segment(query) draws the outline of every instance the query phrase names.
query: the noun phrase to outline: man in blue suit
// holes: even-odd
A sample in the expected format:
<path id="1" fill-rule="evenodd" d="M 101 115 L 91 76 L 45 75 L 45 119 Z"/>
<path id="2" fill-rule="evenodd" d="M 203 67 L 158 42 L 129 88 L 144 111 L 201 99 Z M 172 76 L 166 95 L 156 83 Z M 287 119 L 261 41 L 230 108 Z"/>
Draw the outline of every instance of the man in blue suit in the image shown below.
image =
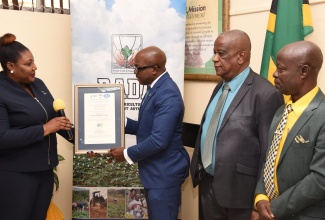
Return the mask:
<path id="1" fill-rule="evenodd" d="M 166 55 L 162 50 L 154 46 L 150 46 L 139 51 L 135 57 L 134 64 L 135 68 L 134 72 L 140 84 L 150 86 L 142 102 L 139 112 L 138 121 L 127 118 L 126 133 L 136 135 L 137 139 L 137 144 L 126 149 L 122 147 L 109 150 L 109 154 L 114 157 L 116 161 L 120 162 L 126 160 L 129 164 L 138 163 L 140 179 L 144 187 L 148 208 L 149 219 L 154 220 L 176 220 L 178 215 L 178 211 L 181 201 L 181 186 L 188 174 L 190 160 L 187 152 L 182 143 L 182 124 L 184 113 L 184 105 L 182 97 L 178 87 L 171 78 L 165 67 L 166 61 Z"/>
<path id="2" fill-rule="evenodd" d="M 304 41 L 299 41 L 287 45 L 281 49 L 277 56 L 277 69 L 273 76 L 275 79 L 275 86 L 279 92 L 286 95 L 290 95 L 290 100 L 276 112 L 270 127 L 268 144 L 272 150 L 273 146 L 277 146 L 277 150 L 275 154 L 275 162 L 271 164 L 272 170 L 264 168 L 256 188 L 256 192 L 255 203 L 260 215 L 257 219 L 270 220 L 309 220 L 324 219 L 325 215 L 325 127 L 325 95 L 317 85 L 317 78 L 323 62 L 323 55 L 320 48 L 312 42 Z M 290 110 L 287 116 L 286 123 L 281 123 L 284 127 L 279 125 L 286 105 Z M 268 162 L 270 157 L 268 156 L 265 164 L 270 164 Z M 276 139 L 276 135 L 282 135 Z"/>

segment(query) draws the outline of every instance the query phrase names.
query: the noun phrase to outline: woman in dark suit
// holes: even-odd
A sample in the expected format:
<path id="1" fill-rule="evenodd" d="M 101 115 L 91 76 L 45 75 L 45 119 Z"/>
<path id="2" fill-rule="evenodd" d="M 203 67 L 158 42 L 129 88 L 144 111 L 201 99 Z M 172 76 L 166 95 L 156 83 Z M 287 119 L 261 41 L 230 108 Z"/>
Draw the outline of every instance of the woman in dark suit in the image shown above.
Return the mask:
<path id="1" fill-rule="evenodd" d="M 68 118 L 64 117 L 59 117 L 53 108 L 53 103 L 54 99 L 43 81 L 35 77 L 37 68 L 35 64 L 33 55 L 29 49 L 19 42 L 13 34 L 6 34 L 0 38 L 0 62 L 3 70 L 0 74 L 0 190 L 0 213 L 2 220 L 45 220 L 48 208 L 52 196 L 54 180 L 53 173 L 53 168 L 58 165 L 56 132 L 68 140 L 67 130 L 71 129 L 72 125 Z"/>

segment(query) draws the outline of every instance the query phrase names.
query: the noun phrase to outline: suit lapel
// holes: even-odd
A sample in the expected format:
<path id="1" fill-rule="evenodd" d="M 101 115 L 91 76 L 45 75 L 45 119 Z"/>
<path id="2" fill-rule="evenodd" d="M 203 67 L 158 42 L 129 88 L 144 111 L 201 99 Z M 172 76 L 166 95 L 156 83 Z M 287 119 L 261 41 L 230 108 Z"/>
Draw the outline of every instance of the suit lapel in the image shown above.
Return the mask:
<path id="1" fill-rule="evenodd" d="M 285 105 L 282 105 L 276 112 L 271 123 L 270 128 L 269 130 L 272 132 L 269 132 L 268 142 L 268 146 L 270 146 L 272 142 L 274 134 L 275 131 L 282 117 L 282 114 L 285 107 Z"/>
<path id="2" fill-rule="evenodd" d="M 250 72 L 243 83 L 240 88 L 230 105 L 225 115 L 221 125 L 219 131 L 220 132 L 226 123 L 230 116 L 237 107 L 249 90 L 252 84 L 254 78 L 254 74 L 251 69 Z"/>
<path id="3" fill-rule="evenodd" d="M 294 140 L 294 139 L 298 134 L 299 132 L 303 127 L 309 119 L 314 113 L 314 109 L 315 111 L 318 107 L 320 103 L 324 98 L 324 97 L 323 93 L 319 90 L 315 97 L 301 115 L 288 134 L 281 152 L 279 163 L 281 162 L 284 156 Z"/>
<path id="4" fill-rule="evenodd" d="M 166 79 L 170 77 L 170 76 L 168 72 L 167 72 L 154 84 L 153 88 L 150 89 L 149 93 L 146 98 L 142 103 L 140 106 L 139 112 L 138 121 L 140 121 L 142 114 L 146 106 L 150 100 L 154 95 L 159 88 L 166 80 Z"/>

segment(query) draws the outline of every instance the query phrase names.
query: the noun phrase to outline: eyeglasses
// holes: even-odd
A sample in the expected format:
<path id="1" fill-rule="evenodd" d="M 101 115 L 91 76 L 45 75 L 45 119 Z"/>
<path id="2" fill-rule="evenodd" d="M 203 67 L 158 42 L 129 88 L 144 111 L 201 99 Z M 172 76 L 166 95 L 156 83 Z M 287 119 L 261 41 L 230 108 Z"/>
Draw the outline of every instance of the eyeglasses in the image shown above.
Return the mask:
<path id="1" fill-rule="evenodd" d="M 160 68 L 156 65 L 149 65 L 151 66 L 146 66 L 140 67 L 134 66 L 134 69 L 137 73 L 138 72 L 145 69 L 153 67 L 157 66 L 155 67 Z"/>

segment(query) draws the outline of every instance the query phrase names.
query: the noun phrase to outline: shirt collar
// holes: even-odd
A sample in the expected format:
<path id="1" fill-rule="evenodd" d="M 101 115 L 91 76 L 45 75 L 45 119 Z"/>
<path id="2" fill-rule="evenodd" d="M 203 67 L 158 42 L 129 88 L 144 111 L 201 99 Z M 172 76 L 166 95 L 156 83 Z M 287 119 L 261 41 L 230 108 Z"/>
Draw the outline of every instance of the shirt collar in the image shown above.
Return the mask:
<path id="1" fill-rule="evenodd" d="M 167 71 L 166 71 L 163 73 L 150 84 L 149 85 L 152 89 L 153 87 L 156 83 Z"/>
<path id="2" fill-rule="evenodd" d="M 317 86 L 310 91 L 294 103 L 293 104 L 291 96 L 289 100 L 286 105 L 291 104 L 293 109 L 293 110 L 296 115 L 301 115 L 302 113 L 310 103 L 316 95 L 319 90 L 319 87 Z"/>
<path id="3" fill-rule="evenodd" d="M 231 91 L 234 92 L 238 89 L 239 89 L 239 88 L 244 81 L 248 75 L 250 71 L 250 67 L 246 67 L 242 72 L 238 74 L 235 78 L 228 82 L 228 84 L 230 88 Z M 226 83 L 225 81 L 224 83 Z"/>

